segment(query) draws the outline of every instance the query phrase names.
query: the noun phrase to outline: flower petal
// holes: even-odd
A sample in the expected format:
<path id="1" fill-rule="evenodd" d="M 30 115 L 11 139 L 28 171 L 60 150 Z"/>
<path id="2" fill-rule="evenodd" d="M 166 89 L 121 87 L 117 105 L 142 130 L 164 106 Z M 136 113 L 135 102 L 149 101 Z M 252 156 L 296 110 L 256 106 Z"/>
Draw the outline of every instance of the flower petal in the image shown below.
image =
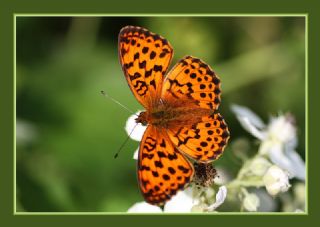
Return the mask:
<path id="1" fill-rule="evenodd" d="M 284 155 L 283 148 L 283 144 L 279 142 L 275 143 L 274 141 L 274 143 L 270 143 L 268 148 L 268 152 L 271 161 L 275 164 L 283 169 L 287 169 L 285 170 L 291 169 L 290 164 L 291 166 L 290 160 Z M 289 170 L 290 174 L 292 173 Z"/>
<path id="2" fill-rule="evenodd" d="M 264 130 L 262 130 L 266 127 L 262 120 L 254 113 L 249 109 L 248 108 L 233 104 L 232 106 L 231 104 L 231 109 L 234 113 L 242 126 L 242 127 L 254 136 L 259 139 L 262 140 L 266 138 L 266 134 Z"/>
<path id="3" fill-rule="evenodd" d="M 248 108 L 246 107 L 234 104 L 232 104 L 231 107 L 231 109 L 236 116 L 240 117 L 244 117 L 250 119 L 251 123 L 257 128 L 260 129 L 264 129 L 266 126 L 262 120 L 261 118 Z"/>
<path id="4" fill-rule="evenodd" d="M 136 203 L 128 209 L 127 213 L 160 213 L 163 211 L 157 206 L 155 206 L 145 202 L 139 202 L 137 203 Z"/>
<path id="5" fill-rule="evenodd" d="M 287 114 L 288 115 L 281 115 L 277 117 L 272 117 L 268 126 L 268 133 L 270 138 L 275 140 L 280 141 L 283 143 L 287 143 L 296 140 L 296 130 L 295 126 L 292 122 L 292 116 Z"/>
<path id="6" fill-rule="evenodd" d="M 139 152 L 139 146 L 135 151 L 133 157 L 133 159 L 138 160 Z"/>
<path id="7" fill-rule="evenodd" d="M 221 186 L 218 191 L 216 195 L 216 199 L 215 203 L 214 203 L 208 207 L 207 206 L 207 211 L 213 211 L 220 206 L 224 202 L 227 195 L 227 190 L 226 186 Z"/>
<path id="8" fill-rule="evenodd" d="M 305 163 L 296 151 L 293 150 L 293 151 L 287 153 L 287 157 L 290 161 L 291 165 L 289 166 L 293 168 L 289 169 L 287 169 L 290 173 L 291 174 L 295 177 L 300 180 L 305 180 L 306 172 L 306 168 Z"/>
<path id="9" fill-rule="evenodd" d="M 141 124 L 136 123 L 136 121 L 135 120 L 141 111 L 139 111 L 135 114 L 130 116 L 127 121 L 126 124 L 125 129 L 127 133 L 130 137 L 132 139 L 137 141 L 141 141 L 143 135 L 146 128 L 146 126 L 144 126 Z"/>
<path id="10" fill-rule="evenodd" d="M 284 152 L 283 153 L 283 148 L 280 143 L 275 143 L 269 150 L 269 156 L 272 162 L 280 167 L 285 170 L 288 171 L 290 178 L 296 177 L 300 180 L 305 180 L 305 176 L 306 172 L 305 164 L 304 162 L 296 151 L 292 150 Z"/>
<path id="11" fill-rule="evenodd" d="M 190 188 L 188 188 L 183 191 L 180 191 L 167 202 L 164 207 L 164 212 L 173 212 L 177 213 L 184 212 L 191 212 L 192 207 L 194 206 L 196 202 L 192 197 L 192 189 Z"/>

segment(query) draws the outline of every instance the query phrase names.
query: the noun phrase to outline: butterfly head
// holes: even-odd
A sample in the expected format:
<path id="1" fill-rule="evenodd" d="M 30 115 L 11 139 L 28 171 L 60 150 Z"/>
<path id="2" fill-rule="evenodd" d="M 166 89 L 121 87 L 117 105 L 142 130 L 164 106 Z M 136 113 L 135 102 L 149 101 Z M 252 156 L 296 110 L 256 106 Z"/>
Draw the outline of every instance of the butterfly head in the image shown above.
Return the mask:
<path id="1" fill-rule="evenodd" d="M 148 117 L 147 112 L 143 111 L 145 112 L 140 112 L 140 113 L 136 119 L 135 118 L 136 123 L 140 123 L 144 126 L 147 126 L 148 122 Z"/>

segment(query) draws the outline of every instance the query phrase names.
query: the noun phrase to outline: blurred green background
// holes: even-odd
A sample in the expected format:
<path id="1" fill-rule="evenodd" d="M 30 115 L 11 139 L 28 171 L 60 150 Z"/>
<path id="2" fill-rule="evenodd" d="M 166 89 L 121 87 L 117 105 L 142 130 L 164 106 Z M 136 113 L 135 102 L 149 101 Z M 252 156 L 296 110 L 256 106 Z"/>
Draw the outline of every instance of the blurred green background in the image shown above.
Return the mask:
<path id="1" fill-rule="evenodd" d="M 171 67 L 179 59 L 186 55 L 192 55 L 202 59 L 210 65 L 220 77 L 222 82 L 222 103 L 219 109 L 229 126 L 231 133 L 231 139 L 225 153 L 214 165 L 222 167 L 235 175 L 241 164 L 231 150 L 234 139 L 246 137 L 254 141 L 254 138 L 243 130 L 230 110 L 230 104 L 235 103 L 249 107 L 267 122 L 271 114 L 290 112 L 295 116 L 298 129 L 299 144 L 298 151 L 304 159 L 305 130 L 305 19 L 301 17 L 16 17 L 16 132 L 17 136 L 16 167 L 17 211 L 125 211 L 134 203 L 142 200 L 136 179 L 136 161 L 132 159 L 133 153 L 138 146 L 137 142 L 130 140 L 125 146 L 117 159 L 112 158 L 127 137 L 124 126 L 130 113 L 99 94 L 104 89 L 108 94 L 133 110 L 142 109 L 128 87 L 118 61 L 117 39 L 120 29 L 127 25 L 142 26 L 167 38 L 174 48 L 175 54 Z"/>

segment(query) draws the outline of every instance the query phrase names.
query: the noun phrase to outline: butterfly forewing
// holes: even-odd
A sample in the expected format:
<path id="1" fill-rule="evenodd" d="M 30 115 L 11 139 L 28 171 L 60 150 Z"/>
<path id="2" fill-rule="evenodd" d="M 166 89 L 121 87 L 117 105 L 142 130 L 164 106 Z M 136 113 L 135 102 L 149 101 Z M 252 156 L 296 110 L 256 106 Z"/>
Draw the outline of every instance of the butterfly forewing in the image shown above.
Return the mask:
<path id="1" fill-rule="evenodd" d="M 173 53 L 171 46 L 166 39 L 143 28 L 131 26 L 126 26 L 119 33 L 119 59 L 129 86 L 137 100 L 146 108 L 146 112 L 141 113 L 136 121 L 148 125 L 140 144 L 138 162 L 138 177 L 140 189 L 146 201 L 152 204 L 160 205 L 171 198 L 177 191 L 186 187 L 193 177 L 194 170 L 189 158 L 193 159 L 197 162 L 207 163 L 216 159 L 221 155 L 229 138 L 229 132 L 226 124 L 221 115 L 216 112 L 220 102 L 220 80 L 208 65 L 198 58 L 187 56 L 178 62 L 165 78 Z"/>
<path id="2" fill-rule="evenodd" d="M 119 47 L 119 56 L 120 62 L 130 88 L 137 99 L 145 108 L 149 109 L 156 105 L 159 100 L 164 76 L 165 75 L 171 60 L 173 53 L 172 47 L 167 40 L 162 37 L 143 28 L 131 26 L 127 26 L 120 31 L 118 43 Z"/>

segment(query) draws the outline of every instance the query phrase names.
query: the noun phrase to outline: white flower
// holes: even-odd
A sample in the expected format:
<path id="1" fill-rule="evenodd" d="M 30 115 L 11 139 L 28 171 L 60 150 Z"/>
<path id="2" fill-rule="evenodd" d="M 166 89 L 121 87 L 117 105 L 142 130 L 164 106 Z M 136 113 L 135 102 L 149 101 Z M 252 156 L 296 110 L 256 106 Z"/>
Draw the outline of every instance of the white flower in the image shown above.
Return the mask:
<path id="1" fill-rule="evenodd" d="M 135 151 L 133 157 L 133 159 L 138 160 L 139 152 L 139 146 Z"/>
<path id="2" fill-rule="evenodd" d="M 221 186 L 216 194 L 216 198 L 214 202 L 215 203 L 209 204 L 205 203 L 199 194 L 196 187 L 189 187 L 183 191 L 178 192 L 177 195 L 173 196 L 172 199 L 167 202 L 164 207 L 164 212 L 202 212 L 213 211 L 217 209 L 225 200 L 227 193 L 227 189 L 225 186 Z M 208 196 L 212 196 L 211 190 L 207 190 L 206 197 Z M 208 199 L 207 197 L 205 200 Z"/>
<path id="3" fill-rule="evenodd" d="M 135 123 L 137 122 L 135 120 L 140 113 L 142 111 L 139 111 L 135 114 L 131 115 L 128 119 L 125 126 L 125 129 L 127 133 L 130 137 L 132 139 L 140 142 L 146 129 L 146 127 L 139 123 Z M 138 160 L 138 156 L 139 148 L 137 148 L 134 153 L 133 158 L 133 159 Z"/>
<path id="4" fill-rule="evenodd" d="M 267 171 L 263 178 L 263 181 L 269 194 L 273 196 L 274 196 L 281 192 L 285 192 L 290 188 L 289 179 L 288 173 L 282 170 L 282 169 L 275 165 L 272 165 Z"/>
<path id="5" fill-rule="evenodd" d="M 231 106 L 231 109 L 235 114 L 240 123 L 243 127 L 245 129 L 253 135 L 259 139 L 262 140 L 266 137 L 266 132 L 263 130 L 266 126 L 260 118 L 259 116 L 258 116 L 248 108 L 237 105 L 236 106 L 235 104 Z"/>
<path id="6" fill-rule="evenodd" d="M 164 212 L 173 212 L 177 213 L 184 212 L 191 212 L 192 207 L 197 204 L 199 203 L 199 202 L 198 198 L 193 198 L 192 193 L 193 195 L 193 190 L 190 186 L 183 191 L 180 191 L 167 202 L 164 207 Z"/>
<path id="7" fill-rule="evenodd" d="M 145 130 L 146 130 L 146 126 L 144 126 L 141 124 L 136 122 L 135 120 L 140 113 L 142 111 L 139 111 L 135 114 L 131 115 L 128 119 L 126 123 L 125 129 L 127 133 L 130 137 L 132 139 L 137 141 L 141 141 L 142 138 Z"/>
<path id="8" fill-rule="evenodd" d="M 156 213 L 160 212 L 171 213 L 181 213 L 198 212 L 202 212 L 213 211 L 219 207 L 223 203 L 225 199 L 227 194 L 227 190 L 225 186 L 221 186 L 217 192 L 215 202 L 209 205 L 203 202 L 199 196 L 194 196 L 199 193 L 194 191 L 196 189 L 193 187 L 187 187 L 184 191 L 180 191 L 167 202 L 164 206 L 163 210 L 157 206 L 152 205 L 145 202 L 140 202 L 135 204 L 127 210 L 131 213 L 152 213 L 152 212 Z"/>
<path id="9" fill-rule="evenodd" d="M 247 193 L 243 200 L 243 207 L 248 211 L 252 211 L 250 212 L 257 211 L 257 209 L 260 205 L 260 200 L 258 196 L 256 194 L 252 193 L 248 193 L 248 195 Z"/>
<path id="10" fill-rule="evenodd" d="M 221 204 L 223 204 L 226 198 L 227 194 L 227 190 L 226 186 L 221 186 L 218 191 L 216 195 L 216 199 L 215 203 L 212 204 L 205 209 L 208 211 L 213 211 L 217 209 Z"/>
<path id="11" fill-rule="evenodd" d="M 268 133 L 270 138 L 274 140 L 276 140 L 282 143 L 286 143 L 288 142 L 292 143 L 296 146 L 296 129 L 293 124 L 293 120 L 292 116 L 288 115 L 284 116 L 285 115 L 282 115 L 276 118 L 271 117 L 271 121 L 268 127 Z"/>
<path id="12" fill-rule="evenodd" d="M 135 203 L 132 207 L 129 208 L 127 212 L 130 213 L 161 213 L 162 211 L 162 209 L 160 207 L 153 205 L 150 204 L 145 202 L 137 202 L 139 203 Z"/>
<path id="13" fill-rule="evenodd" d="M 284 169 L 288 171 L 291 177 L 295 177 L 301 180 L 305 180 L 305 173 L 306 171 L 304 162 L 296 151 L 297 142 L 296 129 L 293 123 L 293 117 L 289 114 L 271 118 L 269 125 L 266 126 L 259 117 L 248 108 L 236 105 L 232 105 L 231 110 L 235 113 L 237 118 L 243 127 L 254 136 L 260 140 L 261 144 L 258 152 L 262 155 L 267 155 L 273 163 Z"/>

